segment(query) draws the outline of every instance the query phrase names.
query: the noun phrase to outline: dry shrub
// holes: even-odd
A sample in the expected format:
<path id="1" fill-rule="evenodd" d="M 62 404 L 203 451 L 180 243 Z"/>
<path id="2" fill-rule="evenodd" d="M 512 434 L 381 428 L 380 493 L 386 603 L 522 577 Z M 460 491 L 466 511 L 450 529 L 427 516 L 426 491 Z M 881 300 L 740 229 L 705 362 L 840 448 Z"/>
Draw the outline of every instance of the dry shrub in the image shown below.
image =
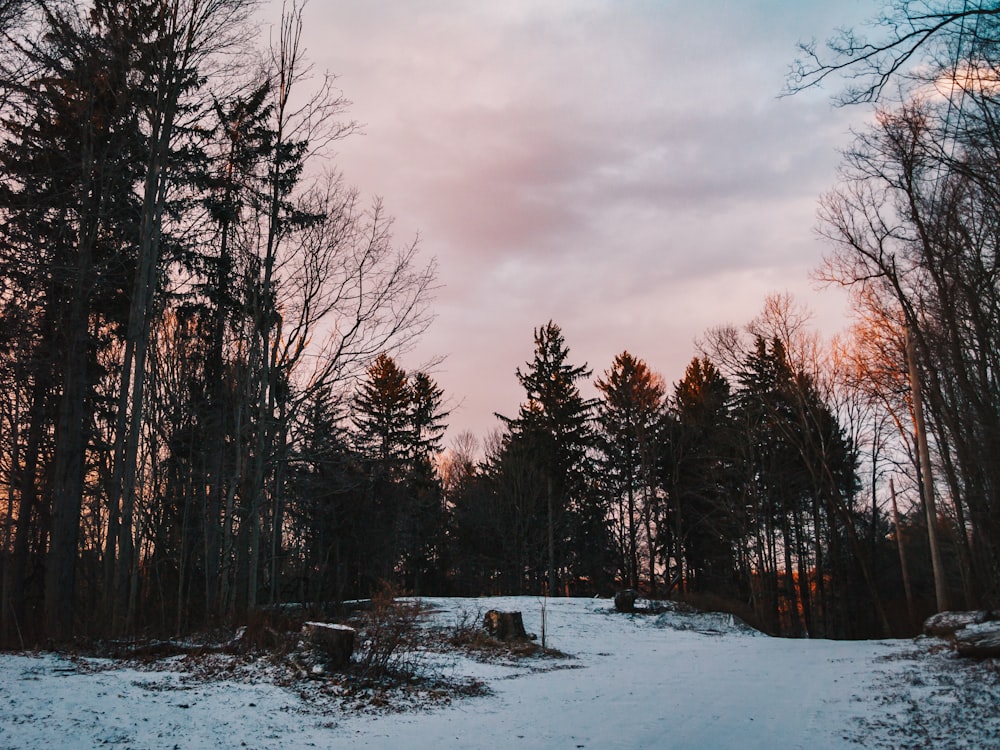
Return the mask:
<path id="1" fill-rule="evenodd" d="M 508 645 L 490 635 L 482 626 L 483 616 L 481 609 L 473 612 L 463 609 L 457 614 L 455 624 L 448 632 L 446 638 L 448 644 L 464 651 L 497 653 L 505 651 Z"/>
<path id="2" fill-rule="evenodd" d="M 383 582 L 371 599 L 371 606 L 362 616 L 359 625 L 361 633 L 361 645 L 358 655 L 357 668 L 362 675 L 369 678 L 402 677 L 414 676 L 419 666 L 420 624 L 423 608 L 419 601 L 409 600 L 401 601 L 397 598 L 400 594 L 399 589 L 390 583 Z"/>

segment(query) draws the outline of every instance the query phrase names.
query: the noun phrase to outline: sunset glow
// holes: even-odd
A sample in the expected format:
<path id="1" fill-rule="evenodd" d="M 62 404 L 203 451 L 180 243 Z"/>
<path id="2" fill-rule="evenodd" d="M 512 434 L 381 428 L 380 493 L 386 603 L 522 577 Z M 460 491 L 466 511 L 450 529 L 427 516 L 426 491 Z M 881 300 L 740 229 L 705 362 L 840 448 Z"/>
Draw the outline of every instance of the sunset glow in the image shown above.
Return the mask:
<path id="1" fill-rule="evenodd" d="M 808 276 L 823 251 L 813 232 L 816 199 L 834 183 L 838 148 L 849 144 L 848 127 L 864 113 L 833 108 L 825 94 L 778 99 L 797 41 L 873 15 L 873 1 L 838 4 L 837 10 L 777 2 L 698 7 L 677 3 L 623 5 L 613 2 L 468 4 L 441 0 L 413 6 L 387 1 L 307 7 L 306 46 L 318 69 L 334 72 L 366 134 L 339 143 L 336 166 L 365 193 L 383 195 L 400 238 L 420 234 L 423 252 L 438 258 L 442 287 L 435 306 L 438 319 L 408 360 L 414 367 L 442 354 L 447 358 L 435 373 L 454 405 L 450 435 L 469 429 L 481 434 L 495 427 L 494 411 L 514 410 L 518 393 L 512 370 L 529 355 L 531 328 L 549 319 L 559 321 L 578 356 L 603 369 L 623 346 L 643 357 L 670 382 L 679 378 L 698 338 L 707 326 L 748 321 L 770 292 L 787 290 L 816 308 L 827 331 L 841 327 L 841 297 L 817 293 Z"/>

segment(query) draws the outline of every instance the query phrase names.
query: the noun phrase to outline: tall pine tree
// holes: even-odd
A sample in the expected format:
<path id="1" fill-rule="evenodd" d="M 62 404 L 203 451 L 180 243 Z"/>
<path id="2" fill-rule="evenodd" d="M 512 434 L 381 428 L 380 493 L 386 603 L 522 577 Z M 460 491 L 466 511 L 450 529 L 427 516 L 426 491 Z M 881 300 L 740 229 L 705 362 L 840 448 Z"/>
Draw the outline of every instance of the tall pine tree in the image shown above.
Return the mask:
<path id="1" fill-rule="evenodd" d="M 572 526 L 580 525 L 580 531 L 600 533 L 603 522 L 603 508 L 594 508 L 587 495 L 590 455 L 595 440 L 593 423 L 595 401 L 582 398 L 577 383 L 592 376 L 586 365 L 574 366 L 568 363 L 569 351 L 559 326 L 551 321 L 534 331 L 535 355 L 525 370 L 518 368 L 515 374 L 527 394 L 516 418 L 502 418 L 510 430 L 510 439 L 524 441 L 529 445 L 544 479 L 547 573 L 548 593 L 556 592 L 558 571 L 569 564 Z M 578 538 L 574 552 L 587 552 L 587 545 L 603 545 L 607 538 Z"/>
<path id="2" fill-rule="evenodd" d="M 664 389 L 663 381 L 649 369 L 645 362 L 626 351 L 616 357 L 612 366 L 596 384 L 603 397 L 597 408 L 599 426 L 600 467 L 615 506 L 612 519 L 621 561 L 619 566 L 623 581 L 630 587 L 638 589 L 640 576 L 640 529 L 645 530 L 649 580 L 653 585 L 655 507 L 659 445 L 663 423 Z"/>
<path id="3" fill-rule="evenodd" d="M 445 428 L 442 391 L 426 373 L 417 372 L 411 377 L 383 352 L 369 367 L 367 379 L 362 383 L 354 402 L 355 441 L 369 468 L 369 500 L 373 524 L 380 538 L 384 540 L 376 566 L 377 576 L 386 579 L 401 572 L 404 585 L 412 590 L 420 590 L 428 577 L 438 576 L 441 551 L 443 547 L 443 493 L 434 463 Z"/>

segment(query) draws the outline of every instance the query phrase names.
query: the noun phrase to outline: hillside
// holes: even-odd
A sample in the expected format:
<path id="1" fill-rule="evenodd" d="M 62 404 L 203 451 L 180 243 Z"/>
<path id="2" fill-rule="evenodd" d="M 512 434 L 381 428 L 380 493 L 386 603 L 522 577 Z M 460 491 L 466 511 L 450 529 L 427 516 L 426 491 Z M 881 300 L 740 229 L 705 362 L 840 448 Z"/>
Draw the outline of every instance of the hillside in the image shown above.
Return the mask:
<path id="1" fill-rule="evenodd" d="M 271 661 L 264 657 L 224 679 L 198 677 L 195 661 L 176 657 L 148 665 L 42 654 L 0 656 L 0 747 L 36 750 L 58 747 L 183 748 L 202 750 L 213 748 L 507 748 L 707 748 L 1000 747 L 1000 681 L 995 663 L 962 661 L 935 639 L 855 642 L 775 639 L 757 633 L 724 615 L 680 613 L 622 615 L 607 600 L 556 599 L 546 602 L 546 643 L 566 656 L 477 659 L 459 651 L 437 649 L 422 655 L 422 670 L 450 679 L 481 680 L 485 695 L 406 699 L 406 692 L 397 692 L 397 706 L 381 706 L 323 696 L 315 680 L 278 686 Z M 527 630 L 540 633 L 543 601 L 535 598 L 424 599 L 431 612 L 425 627 L 449 630 L 491 608 L 522 611 Z"/>

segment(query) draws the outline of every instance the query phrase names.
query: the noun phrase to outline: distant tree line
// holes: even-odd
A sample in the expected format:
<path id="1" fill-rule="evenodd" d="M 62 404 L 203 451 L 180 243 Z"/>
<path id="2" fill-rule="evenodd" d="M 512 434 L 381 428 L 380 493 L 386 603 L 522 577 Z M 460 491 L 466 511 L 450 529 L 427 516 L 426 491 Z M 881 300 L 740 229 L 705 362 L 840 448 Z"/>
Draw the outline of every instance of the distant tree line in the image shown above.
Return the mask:
<path id="1" fill-rule="evenodd" d="M 651 596 L 681 596 L 740 612 L 773 632 L 850 637 L 890 628 L 883 601 L 894 589 L 877 575 L 879 566 L 894 559 L 884 519 L 870 519 L 860 506 L 857 451 L 814 375 L 795 359 L 776 330 L 768 337 L 761 328 L 744 343 L 729 329 L 711 333 L 733 369 L 727 376 L 708 356 L 695 357 L 671 393 L 642 360 L 624 351 L 596 383 L 600 399 L 583 399 L 576 383 L 590 374 L 585 366 L 571 366 L 560 328 L 551 322 L 535 331 L 535 359 L 518 376 L 527 394 L 517 418 L 503 418 L 503 429 L 486 447 L 485 459 L 478 465 L 459 449 L 448 466 L 446 499 L 452 522 L 454 582 L 462 592 L 604 594 L 624 585 L 639 588 Z M 788 299 L 774 300 L 778 313 L 789 314 Z"/>
<path id="2" fill-rule="evenodd" d="M 625 586 L 735 612 L 774 633 L 844 638 L 910 632 L 923 615 L 949 605 L 997 607 L 1000 593 L 1000 363 L 998 55 L 1000 10 L 992 4 L 893 4 L 887 40 L 861 44 L 850 34 L 831 45 L 832 63 L 808 46 L 795 86 L 807 86 L 834 71 L 858 71 L 852 98 L 883 101 L 878 117 L 845 157 L 842 182 L 822 203 L 822 229 L 833 245 L 821 277 L 851 288 L 858 323 L 830 348 L 809 331 L 808 314 L 787 296 L 774 295 L 747 325 L 709 330 L 680 380 L 671 386 L 636 355 L 623 351 L 594 382 L 596 398 L 580 390 L 595 374 L 573 361 L 561 328 L 551 321 L 534 330 L 534 357 L 515 372 L 525 397 L 483 442 L 466 433 L 443 450 L 448 413 L 445 395 L 429 373 L 400 368 L 400 353 L 426 328 L 435 272 L 412 245 L 396 245 L 382 204 L 361 205 L 356 192 L 322 168 L 327 145 L 353 130 L 331 78 L 308 83 L 300 48 L 301 10 L 287 9 L 267 51 L 256 46 L 249 0 L 96 0 L 86 8 L 68 0 L 0 0 L 0 430 L 0 643 L 8 647 L 233 624 L 258 608 L 290 601 L 316 603 L 366 596 L 387 580 L 416 594 L 607 594 Z M 887 83 L 900 78 L 905 99 L 891 106 L 881 99 Z"/>

